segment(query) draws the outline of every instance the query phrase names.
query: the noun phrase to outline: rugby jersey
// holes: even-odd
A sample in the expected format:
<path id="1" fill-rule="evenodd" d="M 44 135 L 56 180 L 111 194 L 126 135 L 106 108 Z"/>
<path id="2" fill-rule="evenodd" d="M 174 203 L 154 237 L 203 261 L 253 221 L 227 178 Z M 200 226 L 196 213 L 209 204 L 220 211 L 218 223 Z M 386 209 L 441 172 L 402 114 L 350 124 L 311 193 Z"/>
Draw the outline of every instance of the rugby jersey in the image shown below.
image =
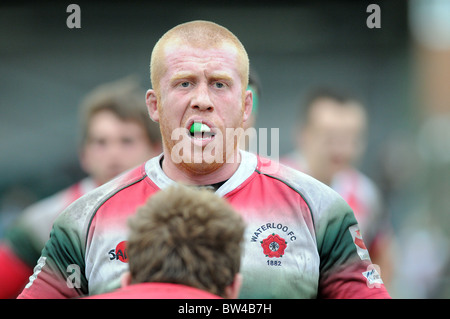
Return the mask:
<path id="1" fill-rule="evenodd" d="M 241 150 L 241 162 L 235 173 L 216 191 L 216 195 L 222 196 L 242 215 L 247 225 L 244 237 L 244 246 L 241 264 L 243 279 L 240 298 L 390 298 L 375 270 L 371 266 L 370 258 L 362 240 L 353 212 L 346 202 L 332 189 L 303 173 Z M 104 293 L 119 287 L 120 275 L 127 270 L 126 242 L 127 238 L 127 219 L 156 192 L 169 186 L 176 182 L 167 177 L 160 165 L 161 154 L 137 168 L 125 173 L 82 197 L 67 208 L 57 219 L 30 281 L 19 297 L 24 298 L 67 298 Z"/>

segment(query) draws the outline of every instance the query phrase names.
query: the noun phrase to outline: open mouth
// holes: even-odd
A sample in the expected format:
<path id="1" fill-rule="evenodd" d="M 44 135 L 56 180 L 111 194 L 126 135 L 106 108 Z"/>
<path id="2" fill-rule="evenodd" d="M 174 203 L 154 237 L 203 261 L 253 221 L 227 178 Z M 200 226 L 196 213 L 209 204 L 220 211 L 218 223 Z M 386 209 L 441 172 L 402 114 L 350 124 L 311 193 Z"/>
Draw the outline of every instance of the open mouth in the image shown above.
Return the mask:
<path id="1" fill-rule="evenodd" d="M 199 122 L 193 122 L 189 130 L 189 134 L 191 138 L 199 140 L 205 140 L 212 139 L 215 135 L 215 134 L 207 124 Z"/>

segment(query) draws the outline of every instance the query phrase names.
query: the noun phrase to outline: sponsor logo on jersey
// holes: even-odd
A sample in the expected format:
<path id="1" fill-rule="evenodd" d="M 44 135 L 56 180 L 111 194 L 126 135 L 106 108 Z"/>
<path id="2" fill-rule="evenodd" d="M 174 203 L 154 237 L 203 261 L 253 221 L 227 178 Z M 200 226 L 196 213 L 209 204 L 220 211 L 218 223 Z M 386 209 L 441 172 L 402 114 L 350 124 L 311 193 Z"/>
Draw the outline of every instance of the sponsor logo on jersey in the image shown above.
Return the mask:
<path id="1" fill-rule="evenodd" d="M 379 266 L 375 264 L 372 264 L 367 267 L 367 271 L 366 271 L 362 273 L 365 278 L 366 278 L 366 283 L 369 288 L 380 288 L 383 283 L 383 282 L 380 275 L 381 271 Z"/>
<path id="2" fill-rule="evenodd" d="M 126 244 L 128 242 L 124 241 L 121 241 L 121 242 L 117 244 L 116 248 L 112 249 L 108 252 L 110 261 L 111 260 L 118 260 L 125 263 L 128 263 L 128 258 Z"/>
<path id="3" fill-rule="evenodd" d="M 354 225 L 349 227 L 349 231 L 352 237 L 354 243 L 356 247 L 357 252 L 361 260 L 370 260 L 369 254 L 367 249 L 365 245 L 361 234 L 358 225 Z"/>

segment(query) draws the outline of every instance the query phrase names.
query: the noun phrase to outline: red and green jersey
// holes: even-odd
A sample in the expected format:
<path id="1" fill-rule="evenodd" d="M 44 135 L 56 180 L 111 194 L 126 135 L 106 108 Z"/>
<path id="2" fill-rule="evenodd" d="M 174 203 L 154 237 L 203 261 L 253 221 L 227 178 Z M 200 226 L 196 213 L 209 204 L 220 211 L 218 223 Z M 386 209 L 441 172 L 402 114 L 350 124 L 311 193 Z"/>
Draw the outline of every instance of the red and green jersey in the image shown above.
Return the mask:
<path id="1" fill-rule="evenodd" d="M 379 240 L 390 233 L 390 227 L 388 227 L 387 216 L 382 210 L 383 206 L 380 191 L 374 182 L 367 176 L 358 170 L 350 167 L 335 174 L 329 186 L 339 194 L 349 205 L 354 213 L 362 234 L 372 257 L 375 258 L 374 254 L 379 252 L 377 247 Z M 303 172 L 308 173 L 308 165 L 305 159 L 299 151 L 294 151 L 281 158 L 282 163 L 295 169 Z"/>
<path id="2" fill-rule="evenodd" d="M 243 280 L 240 298 L 390 298 L 371 262 L 361 237 L 353 212 L 346 202 L 333 190 L 307 175 L 280 164 L 274 171 L 275 163 L 241 150 L 241 163 L 236 172 L 215 193 L 225 198 L 243 217 L 247 225 L 241 265 Z M 118 287 L 121 274 L 127 270 L 127 219 L 155 193 L 175 183 L 161 170 L 160 156 L 150 160 L 140 167 L 128 172 L 87 194 L 67 208 L 57 219 L 34 273 L 19 298 L 67 298 L 104 293 Z"/>

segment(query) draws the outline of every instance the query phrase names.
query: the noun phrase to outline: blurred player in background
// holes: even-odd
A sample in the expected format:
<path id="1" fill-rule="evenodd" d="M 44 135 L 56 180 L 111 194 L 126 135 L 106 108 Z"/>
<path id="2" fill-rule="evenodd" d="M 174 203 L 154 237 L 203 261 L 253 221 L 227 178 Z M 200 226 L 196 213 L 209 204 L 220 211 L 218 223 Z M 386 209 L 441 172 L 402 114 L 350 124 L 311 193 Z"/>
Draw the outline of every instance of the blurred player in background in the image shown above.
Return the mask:
<path id="1" fill-rule="evenodd" d="M 7 232 L 0 245 L 0 298 L 15 298 L 27 282 L 47 240 L 54 220 L 69 204 L 96 187 L 103 184 L 117 175 L 142 163 L 147 159 L 160 153 L 161 149 L 161 139 L 158 125 L 149 120 L 148 113 L 143 100 L 145 93 L 140 88 L 137 81 L 130 77 L 102 85 L 92 91 L 84 100 L 80 108 L 80 119 L 81 131 L 79 152 L 81 167 L 89 175 L 79 182 L 47 198 L 37 202 L 24 210 Z"/>
<path id="2" fill-rule="evenodd" d="M 392 266 L 391 261 L 392 237 L 391 228 L 383 211 L 383 206 L 380 193 L 374 182 L 356 168 L 366 148 L 366 144 L 368 120 L 366 110 L 359 100 L 348 94 L 335 89 L 323 87 L 310 91 L 300 113 L 298 124 L 294 129 L 296 147 L 294 151 L 282 158 L 283 163 L 306 173 L 328 185 L 340 194 L 352 208 L 359 225 L 373 263 L 379 265 L 383 271 L 382 278 L 386 285 L 389 281 Z"/>
<path id="3" fill-rule="evenodd" d="M 179 186 L 173 186 L 156 194 L 137 210 L 137 214 L 129 219 L 130 234 L 126 246 L 130 272 L 125 273 L 122 278 L 122 288 L 113 292 L 90 297 L 96 299 L 181 299 L 205 299 L 226 298 L 233 299 L 238 297 L 242 279 L 239 273 L 243 235 L 245 228 L 243 220 L 225 200 L 207 189 Z"/>

